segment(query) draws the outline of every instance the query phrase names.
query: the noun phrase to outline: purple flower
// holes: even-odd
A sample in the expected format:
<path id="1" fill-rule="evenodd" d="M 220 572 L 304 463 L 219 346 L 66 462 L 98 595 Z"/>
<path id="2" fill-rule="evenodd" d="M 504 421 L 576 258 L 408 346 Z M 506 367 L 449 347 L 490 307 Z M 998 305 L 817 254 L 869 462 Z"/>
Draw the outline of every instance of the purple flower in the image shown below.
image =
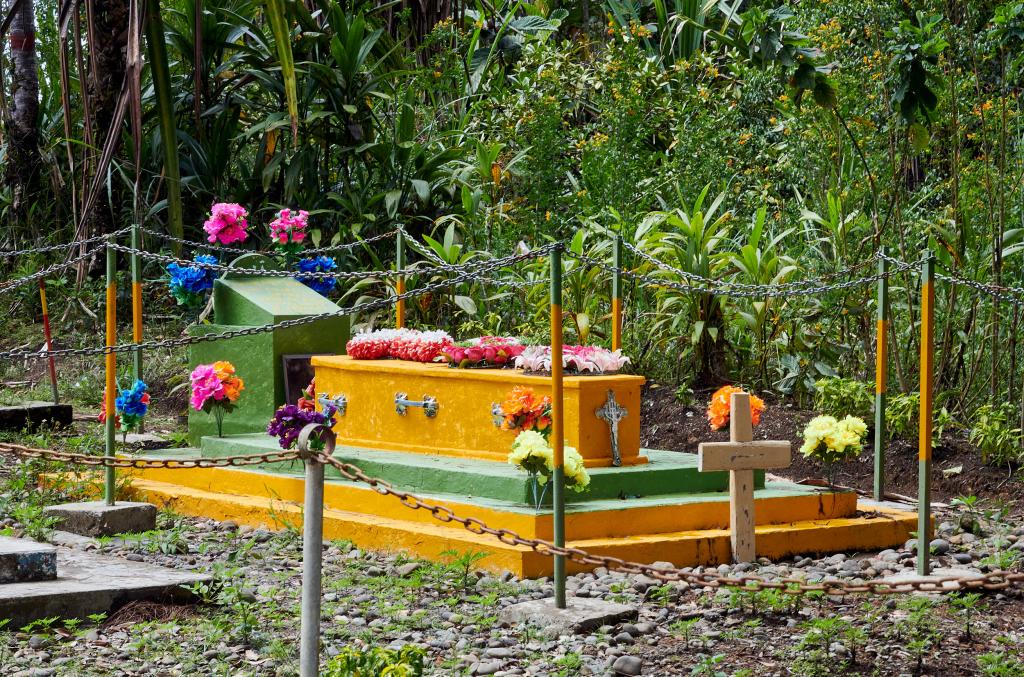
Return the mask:
<path id="1" fill-rule="evenodd" d="M 333 428 L 334 422 L 335 407 L 329 407 L 323 412 L 313 411 L 302 409 L 294 404 L 286 404 L 277 409 L 267 428 L 267 434 L 279 438 L 279 444 L 282 449 L 290 449 L 294 447 L 301 431 L 307 424 L 320 424 Z"/>

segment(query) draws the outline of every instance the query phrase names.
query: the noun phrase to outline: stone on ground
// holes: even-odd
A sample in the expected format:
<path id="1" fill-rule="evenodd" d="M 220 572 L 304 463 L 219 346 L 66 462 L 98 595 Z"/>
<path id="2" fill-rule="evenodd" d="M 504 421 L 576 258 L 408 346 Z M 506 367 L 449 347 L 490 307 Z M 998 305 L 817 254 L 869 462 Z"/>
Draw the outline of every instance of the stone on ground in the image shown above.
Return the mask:
<path id="1" fill-rule="evenodd" d="M 130 601 L 143 600 L 166 602 L 190 600 L 193 596 L 181 586 L 210 581 L 209 576 L 77 550 L 56 548 L 58 577 L 53 580 L 0 584 L 0 618 L 11 618 L 11 627 L 19 627 L 39 618 L 56 616 L 62 618 L 84 618 L 91 614 L 107 612 Z"/>
<path id="2" fill-rule="evenodd" d="M 73 419 L 72 405 L 64 404 L 54 404 L 50 402 L 29 401 L 18 405 L 0 407 L 0 429 L 20 431 L 26 429 L 34 429 L 41 425 L 46 424 L 53 426 L 66 426 L 71 424 Z"/>
<path id="3" fill-rule="evenodd" d="M 573 597 L 567 600 L 567 608 L 558 610 L 552 598 L 528 601 L 512 605 L 503 609 L 500 615 L 501 620 L 510 624 L 527 623 L 543 628 L 556 634 L 567 632 L 579 633 L 637 618 L 638 612 L 637 607 L 590 598 Z"/>
<path id="4" fill-rule="evenodd" d="M 882 579 L 884 582 L 896 584 L 897 583 L 906 583 L 918 581 L 936 581 L 940 579 L 956 578 L 973 579 L 983 578 L 984 574 L 979 571 L 972 569 L 952 567 L 938 567 L 932 569 L 931 573 L 926 576 L 920 576 L 914 571 L 896 574 Z M 954 583 L 950 582 L 943 584 L 943 590 L 955 590 L 959 587 Z"/>
<path id="5" fill-rule="evenodd" d="M 0 584 L 50 580 L 55 579 L 57 574 L 56 568 L 57 556 L 55 547 L 29 540 L 0 536 Z"/>
<path id="6" fill-rule="evenodd" d="M 46 507 L 43 511 L 45 515 L 60 519 L 55 526 L 61 530 L 85 536 L 108 536 L 119 533 L 136 533 L 153 530 L 156 522 L 156 507 L 148 503 L 134 502 L 118 502 L 110 507 L 102 501 L 74 503 Z"/>

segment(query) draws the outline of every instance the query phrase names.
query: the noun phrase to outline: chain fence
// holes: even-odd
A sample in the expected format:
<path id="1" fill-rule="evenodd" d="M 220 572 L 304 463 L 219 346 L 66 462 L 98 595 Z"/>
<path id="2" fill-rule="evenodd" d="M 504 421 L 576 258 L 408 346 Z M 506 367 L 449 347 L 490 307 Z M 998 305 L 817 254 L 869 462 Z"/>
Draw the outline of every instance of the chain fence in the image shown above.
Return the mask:
<path id="1" fill-rule="evenodd" d="M 459 273 L 455 277 L 437 280 L 429 284 L 411 289 L 406 292 L 324 313 L 315 314 L 264 325 L 222 332 L 109 346 L 86 348 L 71 348 L 46 351 L 20 349 L 0 351 L 0 359 L 31 360 L 57 357 L 88 356 L 135 352 L 163 348 L 179 347 L 201 343 L 245 336 L 250 336 L 313 323 L 329 318 L 362 313 L 371 313 L 394 305 L 396 301 L 434 293 L 477 278 L 481 275 L 528 260 L 545 256 L 558 245 L 554 242 L 531 251 L 489 261 L 487 265 L 462 268 L 453 265 L 444 272 Z"/>
<path id="2" fill-rule="evenodd" d="M 50 276 L 57 272 L 63 271 L 76 266 L 81 262 L 94 256 L 104 250 L 103 246 L 95 248 L 84 252 L 63 262 L 53 264 L 36 272 L 26 276 L 0 283 L 0 293 L 24 286 L 28 284 Z"/>
<path id="3" fill-rule="evenodd" d="M 247 254 L 274 255 L 279 253 L 273 250 L 247 249 L 194 241 L 176 237 L 145 226 L 139 226 L 140 230 L 149 235 L 194 249 L 206 249 L 219 252 L 235 253 L 241 255 Z M 383 240 L 394 238 L 400 230 L 396 228 L 373 236 L 356 240 L 352 242 L 313 248 L 303 250 L 304 255 L 318 254 L 339 251 L 347 251 Z"/>
<path id="4" fill-rule="evenodd" d="M 861 582 L 838 580 L 811 581 L 795 577 L 768 578 L 760 575 L 727 576 L 710 572 L 696 572 L 691 569 L 648 564 L 606 555 L 594 554 L 579 548 L 558 546 L 549 540 L 523 537 L 511 529 L 492 527 L 478 518 L 460 516 L 446 506 L 426 501 L 415 494 L 397 489 L 388 481 L 368 475 L 356 465 L 336 459 L 330 453 L 289 451 L 211 458 L 162 459 L 154 458 L 94 456 L 34 448 L 0 441 L 0 451 L 24 458 L 108 468 L 157 469 L 183 469 L 241 467 L 312 458 L 322 464 L 332 466 L 343 478 L 366 485 L 381 495 L 393 497 L 410 510 L 424 510 L 443 524 L 457 524 L 473 534 L 489 536 L 508 546 L 524 547 L 545 556 L 561 556 L 580 565 L 606 568 L 634 575 L 644 575 L 666 582 L 682 582 L 697 588 L 737 588 L 752 592 L 772 590 L 791 595 L 818 593 L 833 596 L 856 594 L 884 595 L 914 593 L 944 593 L 975 590 L 994 592 L 1024 586 L 1024 572 L 996 571 L 974 576 L 949 576 L 921 578 L 900 581 L 872 580 Z"/>
<path id="5" fill-rule="evenodd" d="M 116 237 L 129 233 L 132 227 L 126 227 L 108 234 L 93 237 L 68 243 L 64 243 L 17 250 L 0 250 L 0 259 L 66 250 L 78 247 L 86 247 L 91 244 L 108 240 L 111 236 Z"/>

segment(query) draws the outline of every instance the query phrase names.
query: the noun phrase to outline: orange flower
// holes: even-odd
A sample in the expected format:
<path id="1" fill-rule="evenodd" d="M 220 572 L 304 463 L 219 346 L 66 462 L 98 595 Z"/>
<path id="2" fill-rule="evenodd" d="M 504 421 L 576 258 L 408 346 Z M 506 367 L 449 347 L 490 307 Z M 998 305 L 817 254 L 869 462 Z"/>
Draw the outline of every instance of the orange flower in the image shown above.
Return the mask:
<path id="1" fill-rule="evenodd" d="M 234 366 L 228 361 L 216 361 L 213 365 L 214 371 L 217 377 L 220 381 L 225 382 L 235 375 L 236 371 Z"/>
<path id="2" fill-rule="evenodd" d="M 229 401 L 233 403 L 237 401 L 242 390 L 244 390 L 244 381 L 238 377 L 232 377 L 222 381 L 223 384 L 225 396 Z"/>
<path id="3" fill-rule="evenodd" d="M 714 393 L 707 411 L 707 416 L 712 430 L 718 430 L 724 427 L 729 421 L 731 397 L 732 393 L 743 393 L 743 389 L 728 385 L 722 387 Z M 761 414 L 765 407 L 763 400 L 755 395 L 750 394 L 751 417 L 753 426 L 759 425 Z"/>

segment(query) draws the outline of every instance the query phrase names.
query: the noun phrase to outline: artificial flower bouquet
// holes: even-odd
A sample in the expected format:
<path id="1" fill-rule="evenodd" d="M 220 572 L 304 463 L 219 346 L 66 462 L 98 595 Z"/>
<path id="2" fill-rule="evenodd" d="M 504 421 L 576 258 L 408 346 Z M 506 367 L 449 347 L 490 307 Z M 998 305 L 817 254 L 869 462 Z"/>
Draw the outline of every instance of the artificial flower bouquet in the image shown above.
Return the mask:
<path id="1" fill-rule="evenodd" d="M 813 418 L 804 429 L 804 443 L 799 451 L 805 456 L 825 464 L 828 485 L 833 486 L 833 476 L 835 464 L 858 456 L 862 450 L 867 431 L 867 424 L 859 417 L 847 416 L 840 421 L 832 416 L 823 415 Z"/>
<path id="2" fill-rule="evenodd" d="M 244 387 L 244 381 L 236 375 L 235 367 L 228 361 L 218 361 L 211 364 L 200 364 L 191 372 L 191 404 L 194 410 L 213 414 L 217 425 L 217 437 L 223 437 L 223 418 L 226 413 L 230 413 L 234 408 Z"/>
<path id="3" fill-rule="evenodd" d="M 193 308 L 202 305 L 206 291 L 210 290 L 214 285 L 216 270 L 199 266 L 184 266 L 177 263 L 170 263 L 167 268 L 169 290 L 178 305 Z M 217 258 L 211 255 L 196 255 L 193 260 L 197 263 L 204 264 L 217 264 Z"/>
<path id="4" fill-rule="evenodd" d="M 562 348 L 562 362 L 565 373 L 574 374 L 604 374 L 617 372 L 630 362 L 629 358 L 622 355 L 620 350 L 612 351 L 601 347 L 591 346 L 570 345 Z M 547 373 L 551 371 L 551 346 L 528 346 L 515 360 L 515 366 L 527 372 Z"/>
<path id="5" fill-rule="evenodd" d="M 501 417 L 501 428 L 505 430 L 530 431 L 538 432 L 545 437 L 550 434 L 552 423 L 551 411 L 552 401 L 549 396 L 538 397 L 530 387 L 516 386 L 499 406 Z"/>
<path id="6" fill-rule="evenodd" d="M 293 211 L 287 208 L 278 211 L 278 216 L 269 225 L 270 237 L 273 244 L 285 257 L 294 256 L 300 252 L 307 234 L 306 230 L 308 226 L 308 212 L 304 210 Z"/>
<path id="7" fill-rule="evenodd" d="M 126 439 L 128 433 L 139 430 L 147 413 L 151 400 L 146 383 L 137 379 L 129 389 L 121 389 L 115 399 L 115 416 L 114 423 L 115 429 L 121 429 Z M 98 419 L 102 423 L 106 423 L 107 417 L 105 392 Z"/>
<path id="8" fill-rule="evenodd" d="M 216 203 L 212 206 L 210 216 L 205 222 L 203 228 L 208 235 L 207 239 L 211 243 L 217 243 L 225 245 L 246 240 L 248 236 L 247 210 L 237 203 Z"/>
<path id="9" fill-rule="evenodd" d="M 533 499 L 535 508 L 539 510 L 543 502 L 555 468 L 554 452 L 546 436 L 535 430 L 524 430 L 516 437 L 508 457 L 509 464 L 524 470 L 529 475 Z M 564 486 L 573 491 L 582 492 L 589 486 L 590 478 L 581 456 L 575 448 L 568 446 L 563 446 L 563 463 Z"/>
<path id="10" fill-rule="evenodd" d="M 513 365 L 515 359 L 527 348 L 517 339 L 508 337 L 483 336 L 469 341 L 445 346 L 442 350 L 442 355 L 452 368 L 501 368 Z"/>
<path id="11" fill-rule="evenodd" d="M 337 269 L 337 262 L 331 257 L 322 255 L 314 257 L 301 258 L 296 264 L 297 272 L 296 279 L 320 294 L 325 296 L 334 289 L 337 283 L 337 278 L 311 275 L 319 273 L 334 273 Z"/>
<path id="12" fill-rule="evenodd" d="M 267 427 L 267 434 L 278 438 L 279 444 L 282 449 L 290 449 L 294 447 L 303 428 L 310 424 L 319 424 L 329 428 L 334 427 L 336 410 L 333 406 L 329 406 L 322 412 L 302 407 L 298 404 L 285 404 L 277 409 Z M 311 436 L 310 443 L 311 450 L 318 451 L 323 450 L 324 444 L 321 439 Z"/>
<path id="13" fill-rule="evenodd" d="M 442 355 L 442 351 L 453 343 L 451 337 L 444 331 L 423 331 L 408 329 L 384 329 L 359 333 L 346 343 L 346 353 L 354 359 L 369 360 L 392 358 L 427 363 L 434 362 Z"/>
<path id="14" fill-rule="evenodd" d="M 718 430 L 726 426 L 730 421 L 731 394 L 746 392 L 739 388 L 731 385 L 727 385 L 720 388 L 714 393 L 706 413 L 711 429 Z M 759 424 L 761 415 L 765 407 L 764 400 L 750 393 L 750 404 L 752 425 L 756 426 Z"/>

